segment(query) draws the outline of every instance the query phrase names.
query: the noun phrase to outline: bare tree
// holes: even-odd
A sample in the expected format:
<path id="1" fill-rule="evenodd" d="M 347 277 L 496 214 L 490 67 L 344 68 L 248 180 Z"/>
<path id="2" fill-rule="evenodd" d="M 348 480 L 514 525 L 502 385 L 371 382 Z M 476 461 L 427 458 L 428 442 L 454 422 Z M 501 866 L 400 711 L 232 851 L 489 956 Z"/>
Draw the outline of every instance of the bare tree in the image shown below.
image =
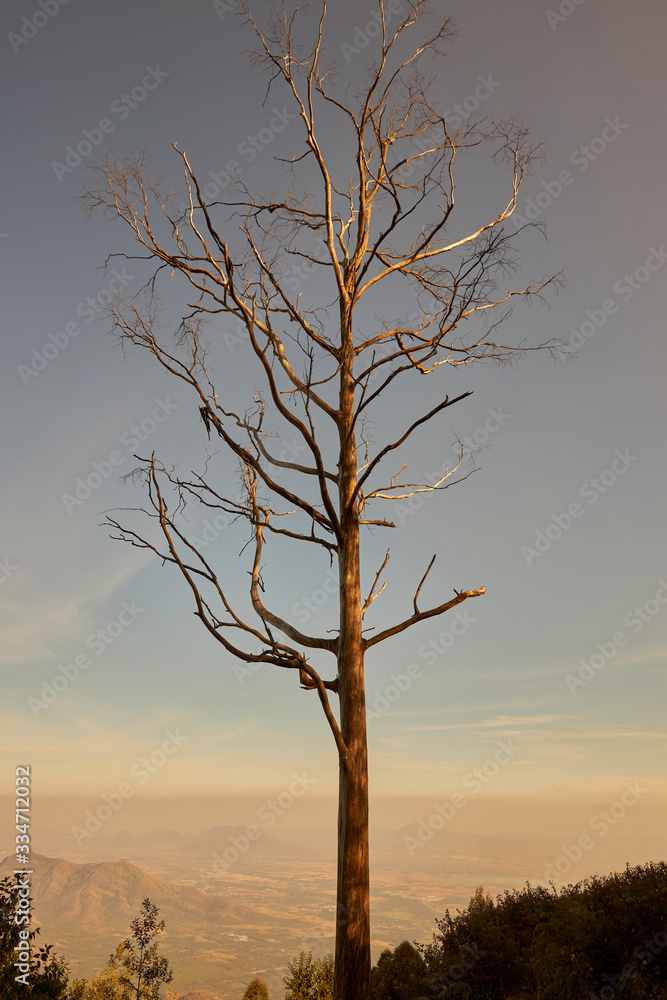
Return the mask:
<path id="1" fill-rule="evenodd" d="M 419 598 L 436 556 L 421 577 L 405 619 L 377 632 L 363 627 L 363 617 L 384 588 L 388 551 L 364 600 L 360 581 L 360 526 L 395 527 L 376 505 L 450 486 L 465 457 L 463 449 L 438 482 L 412 482 L 403 469 L 382 475 L 380 468 L 413 434 L 470 393 L 448 396 L 412 420 L 396 438 L 376 445 L 368 431 L 370 415 L 397 378 L 423 376 L 479 361 L 508 362 L 530 349 L 499 342 L 496 329 L 510 314 L 514 298 L 537 297 L 554 278 L 514 288 L 515 239 L 502 226 L 514 211 L 522 178 L 539 152 L 519 122 L 472 119 L 454 131 L 431 101 L 433 70 L 453 31 L 448 21 L 423 32 L 430 19 L 424 0 L 411 0 L 392 15 L 379 0 L 375 56 L 362 86 L 336 84 L 336 67 L 323 59 L 327 0 L 318 0 L 312 43 L 298 42 L 305 0 L 275 0 L 261 25 L 243 0 L 240 16 L 254 38 L 253 65 L 269 74 L 267 97 L 277 85 L 289 96 L 300 132 L 298 153 L 280 161 L 284 188 L 278 195 L 254 196 L 238 178 L 229 200 L 208 200 L 186 153 L 173 146 L 184 167 L 185 205 L 152 178 L 146 158 L 105 159 L 82 197 L 88 212 L 106 212 L 126 222 L 142 249 L 123 257 L 155 262 L 148 282 L 138 295 L 111 305 L 115 328 L 123 340 L 143 348 L 194 393 L 208 438 L 219 438 L 238 459 L 243 492 L 236 498 L 213 481 L 208 466 L 186 478 L 151 456 L 137 456 L 149 501 L 146 511 L 161 531 L 141 534 L 109 515 L 115 537 L 150 550 L 177 567 L 192 591 L 197 616 L 214 639 L 241 662 L 271 664 L 296 671 L 302 687 L 316 692 L 335 741 L 339 762 L 338 877 L 335 965 L 335 1000 L 370 1000 L 370 959 L 367 744 L 364 657 L 366 650 L 485 592 L 483 588 L 457 590 L 422 609 Z M 261 566 L 268 537 L 313 545 L 339 568 L 339 619 L 332 635 L 309 635 L 277 613 L 281 597 L 266 598 Z M 183 507 L 193 501 L 248 523 L 252 550 L 248 613 L 238 609 L 210 559 L 187 538 Z M 509 171 L 507 193 L 489 221 L 454 235 L 455 157 L 485 146 Z M 244 330 L 261 382 L 244 412 L 233 411 L 214 367 L 216 339 L 206 328 L 220 314 L 235 318 Z M 165 337 L 160 323 L 161 279 L 183 274 L 194 294 L 176 331 Z M 359 309 L 382 294 L 388 281 L 411 306 L 410 318 L 379 320 L 371 333 L 360 332 L 372 313 Z M 306 460 L 279 458 L 271 441 L 281 429 L 298 435 Z M 310 269 L 314 302 L 295 292 L 288 277 L 295 262 Z M 329 652 L 336 662 L 335 677 L 325 680 L 307 657 L 308 650 Z M 233 361 L 224 372 L 233 379 Z"/>

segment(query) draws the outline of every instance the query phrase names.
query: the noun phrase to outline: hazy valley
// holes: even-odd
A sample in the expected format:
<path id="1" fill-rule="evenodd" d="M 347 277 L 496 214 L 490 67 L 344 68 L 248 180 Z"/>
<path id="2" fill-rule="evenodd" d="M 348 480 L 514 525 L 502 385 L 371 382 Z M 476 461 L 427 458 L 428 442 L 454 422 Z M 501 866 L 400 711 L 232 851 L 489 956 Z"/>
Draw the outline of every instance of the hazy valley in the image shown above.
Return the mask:
<path id="1" fill-rule="evenodd" d="M 170 958 L 178 996 L 200 989 L 206 997 L 236 1000 L 254 974 L 260 974 L 279 998 L 287 962 L 304 949 L 319 957 L 334 948 L 335 840 L 333 829 L 309 830 L 279 837 L 266 832 L 240 853 L 247 842 L 245 826 L 218 826 L 195 835 L 167 829 L 140 835 L 124 831 L 108 837 L 99 832 L 77 846 L 71 834 L 43 831 L 36 845 L 44 854 L 33 854 L 33 899 L 36 922 L 42 926 L 41 941 L 53 943 L 70 964 L 72 975 L 89 977 L 101 968 L 116 945 L 129 934 L 130 923 L 146 896 L 159 906 L 167 927 L 160 950 Z M 373 956 L 405 939 L 427 941 L 446 908 L 464 907 L 479 883 L 494 896 L 509 888 L 544 879 L 546 867 L 562 854 L 564 839 L 461 834 L 441 831 L 411 854 L 404 838 L 415 838 L 416 824 L 400 829 L 375 828 L 371 834 L 372 878 L 371 901 Z M 646 838 L 640 846 L 615 837 L 597 846 L 594 858 L 584 858 L 562 877 L 573 882 L 591 873 L 623 868 L 626 860 L 635 863 L 660 857 L 661 845 L 656 838 Z M 14 869 L 11 857 L 0 864 L 0 876 Z"/>

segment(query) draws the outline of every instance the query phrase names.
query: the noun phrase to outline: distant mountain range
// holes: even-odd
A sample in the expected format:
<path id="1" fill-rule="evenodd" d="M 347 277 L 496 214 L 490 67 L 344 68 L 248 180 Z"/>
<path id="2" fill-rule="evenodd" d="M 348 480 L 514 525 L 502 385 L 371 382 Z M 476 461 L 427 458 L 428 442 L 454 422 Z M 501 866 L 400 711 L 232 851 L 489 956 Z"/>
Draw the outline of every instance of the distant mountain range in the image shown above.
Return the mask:
<path id="1" fill-rule="evenodd" d="M 182 997 L 200 991 L 197 1000 L 238 1000 L 253 975 L 261 975 L 275 996 L 280 996 L 287 962 L 305 949 L 320 957 L 333 948 L 336 838 L 334 828 L 280 831 L 280 837 L 266 829 L 246 848 L 234 854 L 233 845 L 243 844 L 247 826 L 217 826 L 195 835 L 166 829 L 146 834 L 98 832 L 78 847 L 70 833 L 39 830 L 38 846 L 52 856 L 32 853 L 34 915 L 42 929 L 39 941 L 51 944 L 69 962 L 72 975 L 90 977 L 101 969 L 118 943 L 130 935 L 130 926 L 146 897 L 158 906 L 167 926 L 160 951 L 169 958 L 175 974 L 173 986 Z M 375 828 L 371 830 L 371 907 L 374 956 L 404 939 L 428 941 L 445 909 L 465 906 L 479 883 L 493 895 L 544 878 L 545 868 L 561 855 L 568 838 L 541 838 L 486 834 L 464 835 L 442 829 L 430 838 L 422 825 L 423 844 L 410 850 L 404 838 L 417 838 L 417 824 L 411 823 L 401 829 Z M 565 876 L 574 882 L 593 871 L 603 873 L 661 857 L 665 845 L 658 838 L 627 839 L 613 833 Z M 14 870 L 12 855 L 0 863 L 0 878 Z"/>
<path id="2" fill-rule="evenodd" d="M 171 830 L 159 830 L 144 834 L 135 834 L 126 830 L 110 835 L 99 832 L 78 847 L 70 833 L 41 830 L 39 837 L 40 850 L 78 861 L 103 858 L 116 859 L 122 856 L 145 866 L 151 857 L 179 856 L 197 863 L 198 868 L 211 863 L 234 843 L 233 839 L 245 836 L 247 825 L 218 825 L 199 834 L 192 834 Z M 509 853 L 526 855 L 535 852 L 552 851 L 551 840 L 546 838 L 486 834 L 461 834 L 441 829 L 430 844 L 429 852 L 443 854 L 505 856 Z M 336 854 L 336 831 L 332 826 L 291 832 L 281 831 L 279 837 L 262 828 L 261 837 L 252 843 L 252 857 L 317 859 L 334 861 Z M 377 857 L 386 854 L 393 858 L 406 852 L 405 836 L 415 837 L 417 829 L 415 822 L 399 829 L 379 827 L 370 829 L 371 852 Z"/>
<path id="3" fill-rule="evenodd" d="M 159 830 L 144 834 L 136 834 L 126 830 L 109 835 L 99 832 L 77 844 L 70 832 L 41 830 L 38 839 L 39 849 L 46 854 L 62 856 L 74 861 L 127 858 L 144 865 L 149 857 L 163 856 L 190 858 L 200 866 L 208 861 L 213 862 L 215 853 L 219 855 L 233 844 L 233 838 L 245 837 L 248 825 L 218 825 L 199 834 L 184 833 L 174 830 Z M 334 828 L 299 832 L 278 837 L 260 826 L 261 836 L 252 843 L 252 857 L 310 857 L 335 858 L 336 836 Z"/>
<path id="4" fill-rule="evenodd" d="M 33 854 L 30 862 L 34 871 L 31 880 L 35 924 L 41 927 L 40 942 L 54 944 L 56 952 L 67 959 L 74 975 L 89 977 L 101 968 L 120 941 L 130 936 L 130 922 L 139 914 L 142 901 L 147 897 L 160 908 L 160 918 L 166 921 L 166 931 L 161 943 L 161 953 L 168 956 L 177 975 L 174 985 L 191 986 L 225 982 L 243 987 L 239 976 L 236 940 L 253 935 L 257 945 L 264 946 L 268 927 L 275 921 L 270 913 L 187 886 L 168 883 L 148 875 L 127 860 L 80 864 Z M 292 929 L 295 938 L 300 920 L 285 913 L 282 918 L 285 929 Z M 0 862 L 0 878 L 12 872 L 15 866 L 12 855 Z"/>
<path id="5" fill-rule="evenodd" d="M 161 908 L 161 917 L 173 923 L 199 923 L 203 915 L 222 924 L 257 923 L 259 911 L 209 895 L 199 889 L 167 883 L 149 875 L 127 860 L 80 864 L 34 854 L 30 858 L 34 873 L 31 877 L 35 914 L 45 929 L 58 922 L 60 928 L 74 922 L 89 932 L 127 937 L 131 919 L 137 916 L 142 901 L 148 897 Z M 0 862 L 0 878 L 14 870 L 14 861 L 12 855 Z"/>

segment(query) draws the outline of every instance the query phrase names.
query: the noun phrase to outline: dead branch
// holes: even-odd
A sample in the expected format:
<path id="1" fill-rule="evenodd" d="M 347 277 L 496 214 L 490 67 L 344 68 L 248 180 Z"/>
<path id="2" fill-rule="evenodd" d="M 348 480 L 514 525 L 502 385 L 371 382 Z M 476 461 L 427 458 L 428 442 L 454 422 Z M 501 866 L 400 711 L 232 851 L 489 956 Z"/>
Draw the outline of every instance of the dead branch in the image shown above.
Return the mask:
<path id="1" fill-rule="evenodd" d="M 381 589 L 376 594 L 374 592 L 380 577 L 388 562 L 390 551 L 388 548 L 384 560 L 375 577 L 374 581 L 367 598 L 362 607 L 361 612 L 362 619 L 366 611 L 373 601 L 382 593 L 386 586 L 386 580 Z"/>
<path id="2" fill-rule="evenodd" d="M 415 624 L 428 618 L 442 614 L 466 600 L 470 598 L 480 596 L 485 593 L 485 588 L 483 587 L 477 590 L 461 592 L 454 591 L 457 597 L 428 611 L 418 612 L 411 617 L 396 625 L 384 630 L 377 635 L 364 641 L 366 649 L 367 648 L 401 632 Z"/>
<path id="3" fill-rule="evenodd" d="M 418 586 L 413 600 L 413 604 L 415 615 L 419 615 L 419 611 L 417 602 L 419 594 L 424 583 L 434 563 L 436 558 L 436 554 L 434 554 L 429 564 L 427 569 L 422 578 Z"/>

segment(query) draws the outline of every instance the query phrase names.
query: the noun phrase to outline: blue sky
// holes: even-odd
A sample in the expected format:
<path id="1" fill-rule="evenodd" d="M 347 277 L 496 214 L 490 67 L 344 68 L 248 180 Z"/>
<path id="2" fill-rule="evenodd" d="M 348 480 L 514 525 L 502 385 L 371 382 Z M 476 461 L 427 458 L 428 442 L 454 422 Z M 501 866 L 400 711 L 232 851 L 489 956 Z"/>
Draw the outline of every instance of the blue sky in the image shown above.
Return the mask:
<path id="1" fill-rule="evenodd" d="M 394 508 L 398 529 L 364 538 L 365 587 L 391 544 L 388 586 L 368 620 L 378 628 L 410 613 L 412 594 L 434 551 L 429 597 L 485 585 L 486 595 L 463 606 L 458 626 L 452 616 L 423 624 L 368 654 L 369 734 L 373 791 L 381 796 L 442 796 L 510 739 L 523 748 L 488 784 L 494 797 L 602 796 L 641 778 L 653 803 L 664 803 L 667 558 L 664 529 L 665 465 L 665 160 L 663 40 L 667 14 L 659 0 L 587 0 L 568 14 L 524 0 L 448 4 L 461 36 L 438 71 L 437 91 L 443 110 L 465 102 L 484 79 L 494 81 L 482 111 L 496 119 L 517 112 L 549 151 L 522 189 L 518 211 L 546 224 L 549 237 L 521 236 L 521 276 L 530 277 L 565 269 L 568 287 L 545 308 L 519 308 L 506 327 L 506 339 L 536 344 L 555 338 L 572 341 L 574 357 L 566 363 L 533 353 L 512 369 L 476 366 L 404 385 L 405 397 L 377 413 L 377 443 L 439 393 L 474 390 L 401 454 L 416 478 L 453 460 L 453 431 L 487 446 L 478 456 L 479 471 L 454 489 L 428 497 L 420 509 Z M 273 153 L 299 148 L 298 124 L 291 123 L 251 163 L 243 151 L 287 99 L 276 91 L 263 111 L 264 83 L 242 57 L 247 38 L 231 12 L 207 2 L 67 3 L 33 33 L 21 20 L 44 8 L 7 0 L 3 7 L 2 91 L 11 96 L 3 158 L 4 205 L 0 226 L 4 276 L 2 399 L 4 409 L 2 566 L 2 742 L 8 783 L 17 764 L 32 763 L 37 794 L 102 796 L 116 788 L 139 758 L 156 752 L 174 726 L 189 739 L 140 791 L 143 796 L 220 796 L 280 790 L 306 761 L 323 796 L 336 792 L 335 748 L 314 694 L 299 691 L 294 676 L 266 667 L 244 678 L 196 622 L 183 581 L 145 554 L 110 540 L 100 522 L 106 508 L 140 506 L 140 491 L 117 480 L 132 468 L 137 430 L 166 462 L 201 463 L 206 443 L 195 403 L 136 351 L 124 355 L 90 305 L 114 276 L 99 269 L 108 253 L 129 245 L 118 224 L 85 220 L 76 202 L 84 172 L 66 152 L 92 130 L 104 129 L 99 151 L 147 150 L 157 173 L 178 184 L 177 141 L 202 177 L 219 177 L 231 160 L 243 158 L 246 184 L 278 184 Z M 264 579 L 282 609 L 320 605 L 308 627 L 335 627 L 335 601 L 326 596 L 327 563 L 276 547 Z M 462 230 L 494 204 L 506 178 L 472 156 L 462 181 Z M 247 567 L 238 558 L 245 537 L 193 513 L 192 530 L 240 587 Z M 240 402 L 252 387 L 248 353 L 236 342 L 234 326 L 217 326 L 220 374 Z M 330 44 L 346 80 L 362 67 L 363 52 L 346 62 L 341 47 L 371 15 L 345 0 L 330 11 Z M 78 480 L 97 471 L 100 482 L 88 497 L 72 502 Z M 115 280 L 134 293 L 140 279 L 126 263 Z M 61 690 L 49 705 L 35 705 L 56 676 Z M 219 475 L 231 482 L 235 465 L 223 455 Z M 335 133 L 327 137 L 342 163 L 343 142 Z M 389 294 L 382 309 L 401 308 Z M 122 100 L 134 87 L 141 100 Z"/>

